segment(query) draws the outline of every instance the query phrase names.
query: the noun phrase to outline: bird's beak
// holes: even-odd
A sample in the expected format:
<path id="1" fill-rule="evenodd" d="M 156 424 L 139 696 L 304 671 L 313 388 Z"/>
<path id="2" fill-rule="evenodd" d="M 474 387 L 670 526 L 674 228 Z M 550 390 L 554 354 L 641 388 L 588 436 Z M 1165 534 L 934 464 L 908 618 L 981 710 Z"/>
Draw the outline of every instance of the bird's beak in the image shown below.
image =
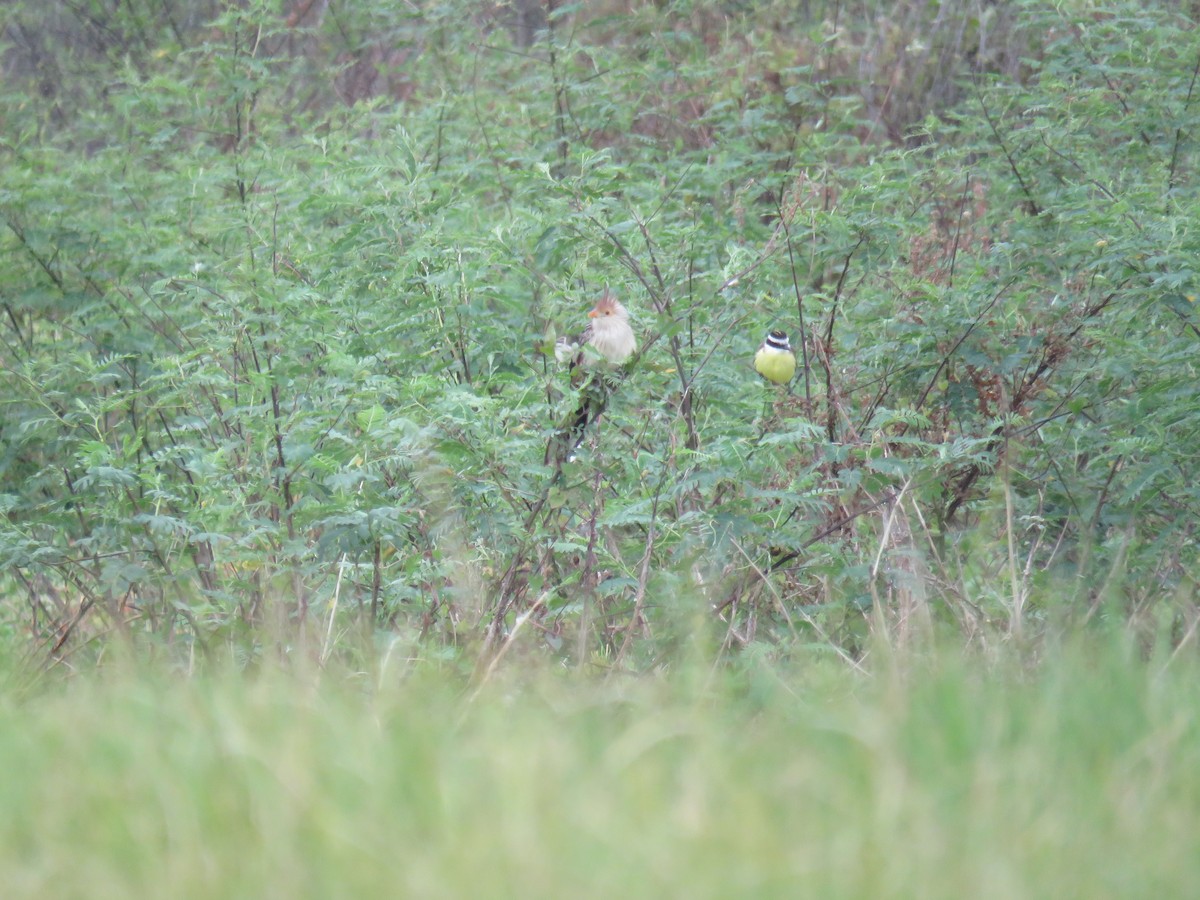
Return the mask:
<path id="1" fill-rule="evenodd" d="M 600 313 L 595 309 L 593 309 L 587 313 L 589 318 L 595 318 L 600 316 Z"/>

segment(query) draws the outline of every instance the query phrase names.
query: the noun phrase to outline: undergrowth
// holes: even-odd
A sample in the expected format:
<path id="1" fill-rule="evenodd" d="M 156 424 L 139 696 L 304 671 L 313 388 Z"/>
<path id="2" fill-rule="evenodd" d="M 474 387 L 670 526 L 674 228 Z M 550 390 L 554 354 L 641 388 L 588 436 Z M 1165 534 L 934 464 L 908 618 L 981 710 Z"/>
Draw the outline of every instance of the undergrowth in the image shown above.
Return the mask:
<path id="1" fill-rule="evenodd" d="M 102 20 L 76 4 L 10 3 L 4 20 L 0 288 L 3 369 L 0 630 L 34 670 L 87 667 L 129 644 L 185 668 L 230 655 L 248 668 L 282 657 L 352 667 L 397 648 L 491 678 L 505 661 L 539 658 L 586 670 L 652 672 L 698 640 L 720 661 L 751 651 L 780 658 L 816 646 L 853 671 L 878 640 L 901 651 L 949 638 L 980 651 L 1117 621 L 1148 648 L 1165 638 L 1186 655 L 1196 647 L 1195 324 L 1195 81 L 1191 23 L 1174 4 L 591 4 L 580 6 L 254 3 L 121 7 Z M 543 464 L 545 444 L 576 398 L 552 350 L 606 286 L 629 305 L 642 348 L 562 479 Z M 790 391 L 760 385 L 747 361 L 770 327 L 790 332 L 801 363 Z"/>

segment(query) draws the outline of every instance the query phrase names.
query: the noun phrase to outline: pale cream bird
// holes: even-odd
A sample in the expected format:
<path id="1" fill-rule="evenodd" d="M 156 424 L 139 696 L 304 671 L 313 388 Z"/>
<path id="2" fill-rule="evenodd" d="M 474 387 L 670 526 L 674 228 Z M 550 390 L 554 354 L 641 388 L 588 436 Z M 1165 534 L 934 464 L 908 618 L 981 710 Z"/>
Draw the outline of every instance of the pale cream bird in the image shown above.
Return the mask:
<path id="1" fill-rule="evenodd" d="M 614 365 L 622 365 L 637 349 L 636 337 L 629 323 L 628 311 L 612 294 L 606 291 L 588 314 L 590 321 L 583 332 L 574 340 L 561 338 L 556 345 L 555 352 L 560 363 L 571 359 L 574 380 L 580 378 L 582 373 L 576 371 L 602 361 Z"/>
<path id="2" fill-rule="evenodd" d="M 589 324 L 574 342 L 562 338 L 556 343 L 555 354 L 560 361 L 571 360 L 572 385 L 581 388 L 580 405 L 565 423 L 552 437 L 546 451 L 546 463 L 561 466 L 571 455 L 582 439 L 584 429 L 603 412 L 613 385 L 604 375 L 609 371 L 626 363 L 637 350 L 637 340 L 629 321 L 628 312 L 616 297 L 606 290 L 588 314 Z"/>

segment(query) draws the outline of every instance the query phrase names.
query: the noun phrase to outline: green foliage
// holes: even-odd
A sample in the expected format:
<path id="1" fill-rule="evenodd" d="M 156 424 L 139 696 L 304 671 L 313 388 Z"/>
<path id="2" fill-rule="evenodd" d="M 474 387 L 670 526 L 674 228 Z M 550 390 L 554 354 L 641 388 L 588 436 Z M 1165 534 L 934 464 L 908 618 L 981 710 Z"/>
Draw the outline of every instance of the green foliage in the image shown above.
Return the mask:
<path id="1" fill-rule="evenodd" d="M 694 639 L 727 651 L 764 643 L 780 654 L 813 643 L 854 661 L 877 635 L 899 645 L 950 629 L 977 643 L 1107 616 L 1194 645 L 1195 390 L 1196 61 L 1180 54 L 1191 28 L 1169 5 L 1065 6 L 901 3 L 887 22 L 875 5 L 669 3 L 497 11 L 457 2 L 385 10 L 261 3 L 119 8 L 104 31 L 80 4 L 14 4 L 5 23 L 0 259 L 5 390 L 0 425 L 6 634 L 29 633 L 48 662 L 101 654 L 113 635 L 184 659 L 228 645 L 246 661 L 266 652 L 356 656 L 395 636 L 490 671 L 502 654 L 541 649 L 576 665 L 648 668 Z M 551 349 L 606 285 L 630 306 L 641 346 L 599 424 L 559 477 L 542 463 L 553 426 L 577 400 Z M 767 327 L 785 327 L 802 357 L 791 392 L 758 384 L 748 362 Z"/>

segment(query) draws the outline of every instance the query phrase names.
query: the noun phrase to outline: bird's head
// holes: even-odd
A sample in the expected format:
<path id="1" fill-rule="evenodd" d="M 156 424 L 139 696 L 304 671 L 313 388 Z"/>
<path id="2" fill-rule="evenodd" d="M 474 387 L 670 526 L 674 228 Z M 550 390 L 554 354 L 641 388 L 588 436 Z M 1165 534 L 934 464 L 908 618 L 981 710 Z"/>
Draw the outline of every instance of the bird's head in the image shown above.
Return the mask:
<path id="1" fill-rule="evenodd" d="M 594 319 L 602 319 L 610 317 L 616 317 L 622 319 L 628 319 L 627 309 L 612 294 L 606 291 L 598 300 L 592 310 L 588 312 L 588 317 Z"/>
<path id="2" fill-rule="evenodd" d="M 765 345 L 774 349 L 786 351 L 790 350 L 790 343 L 786 332 L 778 329 L 770 330 L 765 341 Z"/>

